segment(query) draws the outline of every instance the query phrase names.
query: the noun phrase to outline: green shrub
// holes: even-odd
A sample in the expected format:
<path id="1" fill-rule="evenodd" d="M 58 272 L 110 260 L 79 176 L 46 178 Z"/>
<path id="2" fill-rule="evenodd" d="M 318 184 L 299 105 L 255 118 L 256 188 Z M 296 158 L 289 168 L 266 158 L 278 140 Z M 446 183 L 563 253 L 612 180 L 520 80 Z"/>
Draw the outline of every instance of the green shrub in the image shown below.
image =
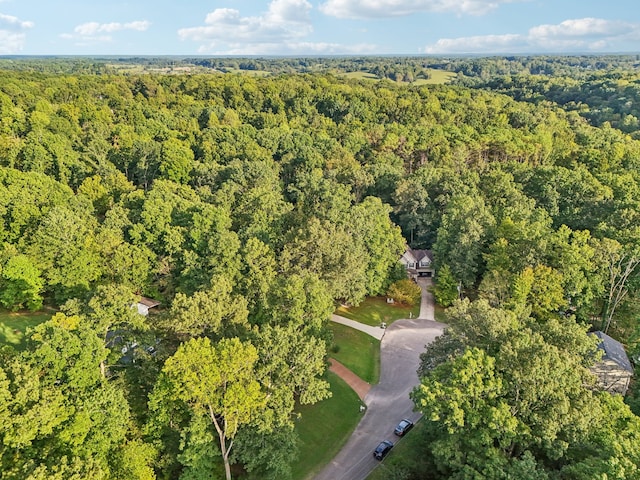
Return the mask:
<path id="1" fill-rule="evenodd" d="M 397 302 L 407 305 L 412 306 L 419 302 L 421 297 L 421 289 L 414 281 L 407 279 L 403 279 L 395 282 L 390 286 L 387 292 L 387 296 Z"/>

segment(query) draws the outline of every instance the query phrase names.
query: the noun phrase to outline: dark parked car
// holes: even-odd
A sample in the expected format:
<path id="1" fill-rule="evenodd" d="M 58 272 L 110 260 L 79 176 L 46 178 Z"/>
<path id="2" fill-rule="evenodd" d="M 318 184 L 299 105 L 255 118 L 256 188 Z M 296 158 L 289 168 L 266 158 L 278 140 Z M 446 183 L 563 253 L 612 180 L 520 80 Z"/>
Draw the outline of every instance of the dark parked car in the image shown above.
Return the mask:
<path id="1" fill-rule="evenodd" d="M 414 424 L 410 420 L 406 419 L 403 419 L 396 427 L 394 431 L 394 433 L 398 436 L 403 436 L 412 428 Z"/>
<path id="2" fill-rule="evenodd" d="M 391 442 L 386 440 L 384 440 L 377 446 L 373 453 L 374 458 L 381 460 L 386 456 L 393 447 L 395 445 Z"/>

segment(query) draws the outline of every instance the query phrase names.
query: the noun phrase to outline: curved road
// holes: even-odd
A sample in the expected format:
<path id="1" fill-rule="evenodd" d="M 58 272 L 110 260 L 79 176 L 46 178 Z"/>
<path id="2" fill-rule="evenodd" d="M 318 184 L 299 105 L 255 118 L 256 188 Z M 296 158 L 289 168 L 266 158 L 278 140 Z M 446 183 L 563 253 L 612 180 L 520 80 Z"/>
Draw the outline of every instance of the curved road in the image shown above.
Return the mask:
<path id="1" fill-rule="evenodd" d="M 421 282 L 422 292 L 421 312 L 418 319 L 397 321 L 387 328 L 381 343 L 381 371 L 380 382 L 370 390 L 365 399 L 368 408 L 359 424 L 348 441 L 337 456 L 314 478 L 318 480 L 364 480 L 379 463 L 371 454 L 380 441 L 387 439 L 395 443 L 399 439 L 393 433 L 394 428 L 403 417 L 415 421 L 420 418 L 420 414 L 413 411 L 413 404 L 409 397 L 411 390 L 419 383 L 416 371 L 419 364 L 419 355 L 424 351 L 425 346 L 441 334 L 446 325 L 433 321 L 433 297 L 426 287 L 430 284 L 430 280 L 425 279 Z"/>

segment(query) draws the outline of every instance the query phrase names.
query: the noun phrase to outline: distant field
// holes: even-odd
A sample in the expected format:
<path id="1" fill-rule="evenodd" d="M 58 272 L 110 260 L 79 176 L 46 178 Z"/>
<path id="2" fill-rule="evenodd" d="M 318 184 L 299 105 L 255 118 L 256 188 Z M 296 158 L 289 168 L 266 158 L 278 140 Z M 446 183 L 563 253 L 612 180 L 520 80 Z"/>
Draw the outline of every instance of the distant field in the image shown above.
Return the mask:
<path id="1" fill-rule="evenodd" d="M 185 74 L 204 71 L 203 67 L 185 65 L 170 67 L 151 66 L 138 64 L 120 63 L 114 64 L 107 64 L 107 66 L 122 74 L 132 74 L 137 75 L 146 73 L 153 74 Z"/>
<path id="2" fill-rule="evenodd" d="M 427 79 L 418 79 L 411 83 L 399 82 L 398 83 L 410 85 L 446 84 L 457 75 L 455 73 L 434 69 L 428 69 L 431 78 Z M 339 73 L 336 75 L 347 78 L 362 80 L 381 80 L 377 76 L 367 72 L 358 71 L 354 72 Z"/>
<path id="3" fill-rule="evenodd" d="M 362 79 L 376 80 L 380 80 L 377 76 L 367 72 L 358 71 L 356 72 L 350 72 L 342 73 L 338 74 L 338 75 L 346 78 L 364 80 Z"/>
<path id="4" fill-rule="evenodd" d="M 166 74 L 201 73 L 212 73 L 216 72 L 221 73 L 221 70 L 215 70 L 193 65 L 177 65 L 173 67 L 146 65 L 131 63 L 111 63 L 106 65 L 122 74 L 141 74 L 145 73 Z M 410 83 L 398 82 L 399 84 L 408 85 L 444 84 L 449 82 L 456 74 L 451 72 L 435 69 L 427 69 L 432 78 L 428 79 L 418 79 Z M 373 74 L 361 71 L 346 72 L 342 72 L 334 70 L 327 70 L 320 66 L 312 70 L 319 72 L 331 71 L 337 76 L 350 79 L 379 81 L 381 79 Z M 223 68 L 224 73 L 239 74 L 258 77 L 265 77 L 273 74 L 273 72 L 266 70 L 250 70 L 227 68 Z"/>
<path id="5" fill-rule="evenodd" d="M 17 348 L 21 347 L 24 340 L 24 335 L 28 327 L 33 327 L 51 318 L 52 313 L 44 312 L 11 312 L 4 310 L 0 310 L 0 345 L 5 344 L 11 345 Z"/>
<path id="6" fill-rule="evenodd" d="M 433 69 L 428 69 L 431 76 L 431 79 L 419 79 L 414 82 L 413 81 L 413 85 L 438 84 L 443 84 L 447 83 L 457 75 L 454 73 L 441 70 Z"/>
<path id="7" fill-rule="evenodd" d="M 254 70 L 236 69 L 232 69 L 229 68 L 225 69 L 226 74 L 227 73 L 237 73 L 252 76 L 261 77 L 268 76 L 272 74 L 272 72 L 264 70 Z"/>

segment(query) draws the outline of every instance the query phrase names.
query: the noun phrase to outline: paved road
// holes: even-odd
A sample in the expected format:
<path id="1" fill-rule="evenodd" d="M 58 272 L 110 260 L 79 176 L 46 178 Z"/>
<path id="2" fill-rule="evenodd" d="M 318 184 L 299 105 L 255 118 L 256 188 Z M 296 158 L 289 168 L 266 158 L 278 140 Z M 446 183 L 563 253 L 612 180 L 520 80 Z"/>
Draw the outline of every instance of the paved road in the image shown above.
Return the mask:
<path id="1" fill-rule="evenodd" d="M 388 327 L 381 343 L 381 371 L 380 382 L 370 390 L 365 399 L 367 410 L 353 434 L 338 455 L 316 476 L 314 480 L 364 480 L 379 463 L 372 455 L 373 450 L 381 440 L 387 439 L 395 443 L 397 439 L 392 431 L 403 417 L 416 421 L 421 415 L 412 411 L 413 404 L 409 398 L 409 392 L 419 383 L 416 372 L 419 362 L 419 356 L 424 350 L 425 345 L 441 334 L 445 325 L 431 319 L 420 319 L 398 320 Z M 427 301 L 433 303 L 431 294 L 427 292 Z"/>

